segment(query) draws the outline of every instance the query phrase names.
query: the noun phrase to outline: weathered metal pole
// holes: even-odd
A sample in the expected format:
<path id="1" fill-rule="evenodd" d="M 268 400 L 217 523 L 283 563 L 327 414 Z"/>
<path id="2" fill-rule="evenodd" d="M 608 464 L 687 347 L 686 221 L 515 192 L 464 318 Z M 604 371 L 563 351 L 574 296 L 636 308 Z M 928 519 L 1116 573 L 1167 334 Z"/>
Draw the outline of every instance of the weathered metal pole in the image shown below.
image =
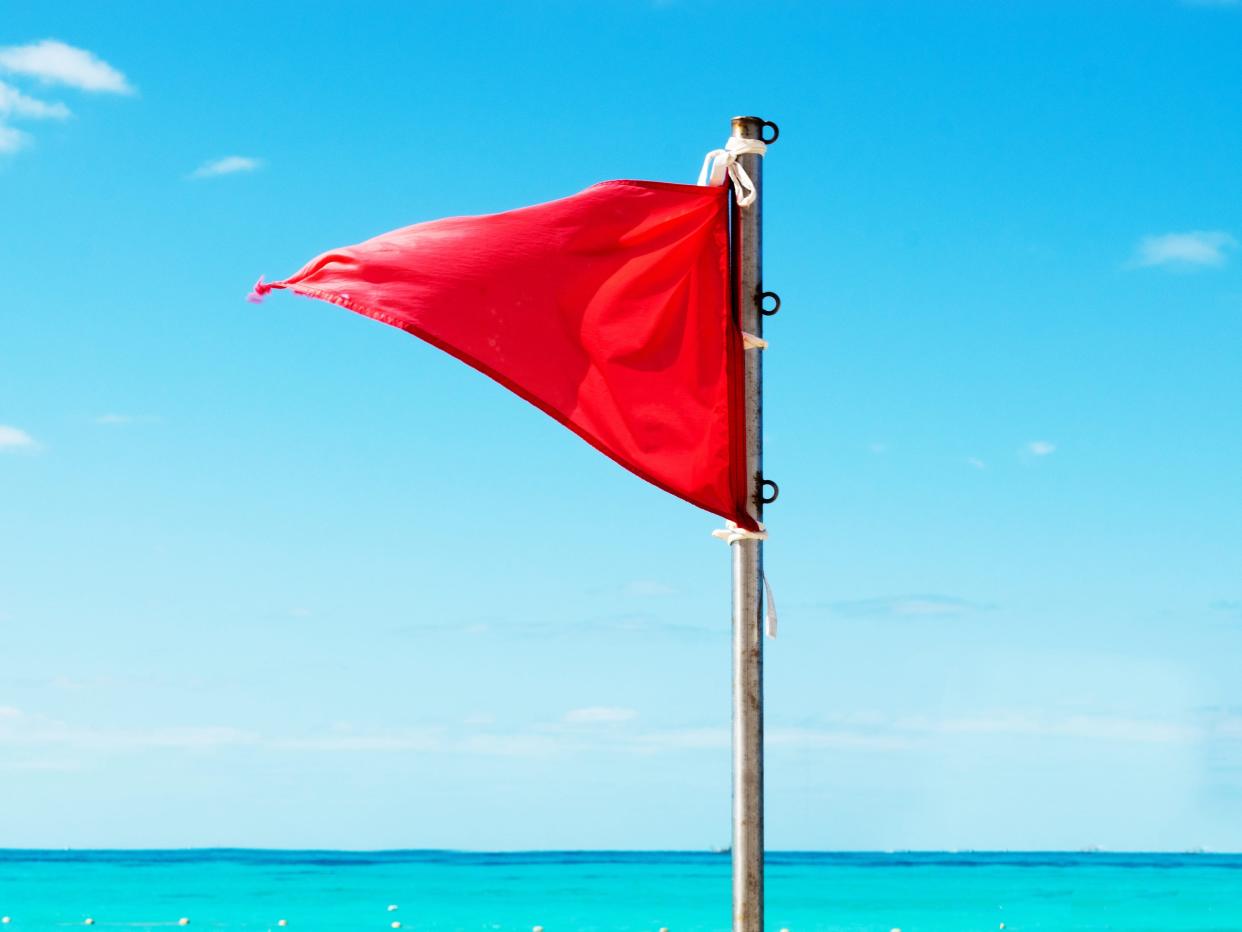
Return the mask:
<path id="1" fill-rule="evenodd" d="M 732 896 L 734 932 L 762 932 L 764 923 L 763 694 L 762 542 L 748 538 L 732 542 L 733 647 L 733 779 Z M 737 160 L 755 184 L 758 194 L 752 204 L 740 208 L 732 198 L 732 267 L 735 291 L 734 300 L 742 330 L 762 337 L 762 154 L 740 154 Z M 752 514 L 762 519 L 762 350 L 755 349 L 745 352 L 747 472 L 752 484 Z M 762 141 L 765 122 L 761 118 L 744 116 L 732 120 L 732 136 Z"/>

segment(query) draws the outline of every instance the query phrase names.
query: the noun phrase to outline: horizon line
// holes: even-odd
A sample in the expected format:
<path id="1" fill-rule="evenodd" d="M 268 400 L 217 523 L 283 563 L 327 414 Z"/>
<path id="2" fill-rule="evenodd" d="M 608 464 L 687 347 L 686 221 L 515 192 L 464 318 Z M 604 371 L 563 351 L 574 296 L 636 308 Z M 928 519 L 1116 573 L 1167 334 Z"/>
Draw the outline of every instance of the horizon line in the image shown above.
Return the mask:
<path id="1" fill-rule="evenodd" d="M 325 853 L 355 855 L 435 854 L 484 855 L 629 854 L 666 854 L 728 857 L 729 849 L 717 850 L 698 848 L 469 848 L 376 848 L 282 847 L 213 845 L 209 846 L 160 847 L 137 846 L 129 847 L 20 847 L 0 846 L 0 855 L 16 853 L 196 853 L 235 852 L 301 854 Z M 764 855 L 882 855 L 886 856 L 909 855 L 1127 855 L 1177 855 L 1188 856 L 1209 855 L 1242 856 L 1242 850 L 1216 850 L 1199 847 L 1186 849 L 1137 849 L 1091 847 L 1075 849 L 1048 848 L 894 848 L 819 849 L 812 848 L 767 849 Z"/>

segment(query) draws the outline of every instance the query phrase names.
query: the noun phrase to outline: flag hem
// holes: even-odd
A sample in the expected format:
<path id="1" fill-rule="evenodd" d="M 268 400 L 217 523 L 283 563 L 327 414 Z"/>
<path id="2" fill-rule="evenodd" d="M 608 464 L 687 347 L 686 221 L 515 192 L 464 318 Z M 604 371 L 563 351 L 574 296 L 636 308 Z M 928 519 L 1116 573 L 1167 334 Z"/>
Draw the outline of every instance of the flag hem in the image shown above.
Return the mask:
<path id="1" fill-rule="evenodd" d="M 519 385 L 468 354 L 391 315 L 337 294 L 301 284 L 282 282 L 265 283 L 270 290 L 287 289 L 301 295 L 341 306 L 358 314 L 404 331 L 455 358 L 491 379 L 538 409 L 582 439 L 599 452 L 628 471 L 654 486 L 709 513 L 728 519 L 749 530 L 758 530 L 758 525 L 746 509 L 735 515 L 725 515 L 702 502 L 681 493 L 606 448 L 554 409 L 542 403 Z M 726 362 L 728 382 L 737 383 L 737 358 L 741 351 L 732 349 L 732 344 L 741 339 L 739 329 L 731 340 Z M 735 410 L 729 412 L 731 429 L 745 413 Z M 744 453 L 745 442 L 744 423 L 742 423 L 742 444 Z M 744 470 L 745 458 L 744 454 L 742 461 Z"/>

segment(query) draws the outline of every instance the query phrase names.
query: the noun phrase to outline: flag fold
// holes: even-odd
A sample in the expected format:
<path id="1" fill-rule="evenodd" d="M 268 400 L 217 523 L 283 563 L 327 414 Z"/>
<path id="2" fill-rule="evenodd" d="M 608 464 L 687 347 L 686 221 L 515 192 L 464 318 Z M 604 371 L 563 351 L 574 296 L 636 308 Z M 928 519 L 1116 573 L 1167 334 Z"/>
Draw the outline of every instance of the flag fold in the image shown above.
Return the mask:
<path id="1" fill-rule="evenodd" d="M 751 530 L 758 528 L 748 508 L 752 485 L 745 468 L 743 338 L 732 308 L 728 256 L 728 186 L 710 187 L 639 181 L 607 181 L 557 201 L 491 215 L 445 219 L 412 225 L 317 257 L 289 279 L 255 285 L 256 297 L 281 288 L 333 303 L 409 332 L 474 367 L 547 413 L 625 468 L 668 492 Z"/>

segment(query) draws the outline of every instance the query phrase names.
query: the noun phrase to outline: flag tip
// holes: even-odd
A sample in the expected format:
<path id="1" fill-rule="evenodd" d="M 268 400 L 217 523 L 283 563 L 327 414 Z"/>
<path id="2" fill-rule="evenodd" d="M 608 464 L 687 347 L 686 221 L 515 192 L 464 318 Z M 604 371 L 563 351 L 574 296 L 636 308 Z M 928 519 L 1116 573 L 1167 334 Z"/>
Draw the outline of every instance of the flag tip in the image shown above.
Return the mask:
<path id="1" fill-rule="evenodd" d="M 246 301 L 257 304 L 262 302 L 265 296 L 272 290 L 272 286 L 264 281 L 264 277 L 260 276 L 252 290 L 247 296 Z"/>

